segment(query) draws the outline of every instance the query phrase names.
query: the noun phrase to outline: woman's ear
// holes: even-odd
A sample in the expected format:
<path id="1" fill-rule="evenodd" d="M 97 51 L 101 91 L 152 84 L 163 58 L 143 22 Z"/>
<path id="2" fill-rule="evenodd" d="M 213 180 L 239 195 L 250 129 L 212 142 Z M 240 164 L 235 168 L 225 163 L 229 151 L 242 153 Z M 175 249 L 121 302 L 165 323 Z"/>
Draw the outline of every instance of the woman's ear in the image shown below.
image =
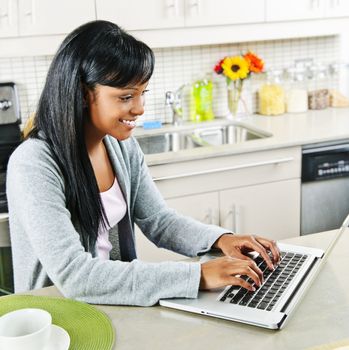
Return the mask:
<path id="1" fill-rule="evenodd" d="M 83 86 L 83 108 L 85 109 L 89 107 L 91 103 L 93 103 L 95 100 L 95 95 L 93 89 L 90 89 L 85 86 Z"/>

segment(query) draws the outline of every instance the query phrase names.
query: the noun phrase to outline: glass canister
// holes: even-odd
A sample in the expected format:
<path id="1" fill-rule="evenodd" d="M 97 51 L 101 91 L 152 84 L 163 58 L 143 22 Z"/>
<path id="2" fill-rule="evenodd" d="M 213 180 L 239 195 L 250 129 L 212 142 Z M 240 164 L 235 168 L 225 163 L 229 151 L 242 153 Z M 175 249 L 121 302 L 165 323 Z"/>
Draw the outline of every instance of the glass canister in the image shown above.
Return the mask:
<path id="1" fill-rule="evenodd" d="M 308 101 L 308 107 L 312 110 L 316 110 L 325 109 L 329 107 L 329 102 L 328 75 L 328 66 L 321 64 L 319 64 L 311 68 L 312 74 L 312 78 L 309 82 Z"/>
<path id="2" fill-rule="evenodd" d="M 259 103 L 259 112 L 260 114 L 269 116 L 274 115 L 280 115 L 285 113 L 285 91 L 283 85 L 283 70 L 271 70 L 266 73 L 266 81 L 260 87 L 258 91 Z"/>
<path id="3" fill-rule="evenodd" d="M 330 107 L 349 107 L 349 75 L 348 64 L 336 62 L 329 65 L 329 81 Z"/>
<path id="4" fill-rule="evenodd" d="M 286 92 L 286 111 L 289 113 L 302 113 L 308 111 L 308 100 L 307 77 L 305 68 L 301 67 L 292 67 L 286 70 L 287 77 Z"/>

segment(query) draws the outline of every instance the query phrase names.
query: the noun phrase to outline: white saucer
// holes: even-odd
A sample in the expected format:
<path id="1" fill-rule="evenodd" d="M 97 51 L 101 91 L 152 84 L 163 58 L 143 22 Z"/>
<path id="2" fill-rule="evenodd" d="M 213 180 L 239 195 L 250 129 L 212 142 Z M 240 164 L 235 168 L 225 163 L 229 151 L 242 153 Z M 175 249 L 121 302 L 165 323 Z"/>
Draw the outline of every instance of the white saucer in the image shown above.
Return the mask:
<path id="1" fill-rule="evenodd" d="M 51 334 L 50 338 L 49 343 L 50 344 L 46 345 L 45 350 L 67 350 L 69 349 L 70 341 L 70 337 L 68 333 L 62 328 L 56 325 L 52 325 L 51 328 Z"/>

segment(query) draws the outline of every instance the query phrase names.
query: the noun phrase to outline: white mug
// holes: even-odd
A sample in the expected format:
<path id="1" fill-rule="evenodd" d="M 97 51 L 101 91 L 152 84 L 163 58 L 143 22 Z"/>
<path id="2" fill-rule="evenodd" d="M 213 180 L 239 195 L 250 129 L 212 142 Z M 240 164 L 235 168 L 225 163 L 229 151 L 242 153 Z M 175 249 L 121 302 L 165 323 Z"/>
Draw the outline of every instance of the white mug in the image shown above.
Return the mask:
<path id="1" fill-rule="evenodd" d="M 49 312 L 41 309 L 29 308 L 25 308 L 10 312 L 0 317 L 0 350 L 44 350 L 50 339 L 51 331 L 52 318 Z"/>

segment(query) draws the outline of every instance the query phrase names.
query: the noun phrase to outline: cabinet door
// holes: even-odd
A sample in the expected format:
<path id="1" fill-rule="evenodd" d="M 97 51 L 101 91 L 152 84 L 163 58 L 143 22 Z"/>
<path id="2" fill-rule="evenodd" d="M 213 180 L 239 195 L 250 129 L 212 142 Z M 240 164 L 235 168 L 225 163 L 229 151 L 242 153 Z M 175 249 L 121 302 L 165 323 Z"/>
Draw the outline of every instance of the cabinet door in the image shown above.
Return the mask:
<path id="1" fill-rule="evenodd" d="M 97 18 L 114 22 L 127 30 L 139 30 L 148 29 L 167 28 L 184 27 L 183 0 L 129 0 L 125 1 L 115 0 L 96 0 L 96 6 Z"/>
<path id="2" fill-rule="evenodd" d="M 266 21 L 282 21 L 293 20 L 310 19 L 321 18 L 324 16 L 325 8 L 325 0 L 295 0 L 291 1 L 271 0 L 266 0 Z"/>
<path id="3" fill-rule="evenodd" d="M 210 0 L 186 0 L 185 5 L 185 22 L 186 26 L 224 25 L 225 24 L 251 23 L 262 22 L 264 21 L 265 0 L 249 0 L 248 3 L 244 0 L 218 0 L 214 1 Z"/>
<path id="4" fill-rule="evenodd" d="M 19 0 L 19 34 L 22 36 L 41 35 L 60 34 L 65 34 L 76 28 L 78 26 L 89 21 L 95 20 L 95 7 L 94 0 L 62 0 L 58 1 L 54 0 Z"/>
<path id="5" fill-rule="evenodd" d="M 0 0 L 0 37 L 9 37 L 16 36 L 18 35 L 18 31 L 17 8 L 17 1 L 15 0 Z"/>
<path id="6" fill-rule="evenodd" d="M 176 210 L 183 215 L 189 216 L 199 221 L 209 224 L 218 224 L 219 217 L 218 197 L 218 193 L 214 192 L 215 193 L 209 193 L 183 197 L 167 200 L 168 206 Z M 165 249 L 159 249 L 142 234 L 137 227 L 136 234 L 137 247 L 138 259 L 146 261 L 183 260 L 185 257 Z"/>
<path id="7" fill-rule="evenodd" d="M 347 0 L 326 0 L 326 7 L 325 16 L 330 18 L 331 17 L 342 17 L 349 16 L 349 1 Z"/>
<path id="8" fill-rule="evenodd" d="M 299 235 L 300 229 L 300 179 L 289 180 L 276 182 L 238 188 L 220 192 L 220 206 L 221 210 L 220 219 L 220 225 L 237 233 L 248 234 L 256 234 L 275 239 L 282 239 Z"/>

